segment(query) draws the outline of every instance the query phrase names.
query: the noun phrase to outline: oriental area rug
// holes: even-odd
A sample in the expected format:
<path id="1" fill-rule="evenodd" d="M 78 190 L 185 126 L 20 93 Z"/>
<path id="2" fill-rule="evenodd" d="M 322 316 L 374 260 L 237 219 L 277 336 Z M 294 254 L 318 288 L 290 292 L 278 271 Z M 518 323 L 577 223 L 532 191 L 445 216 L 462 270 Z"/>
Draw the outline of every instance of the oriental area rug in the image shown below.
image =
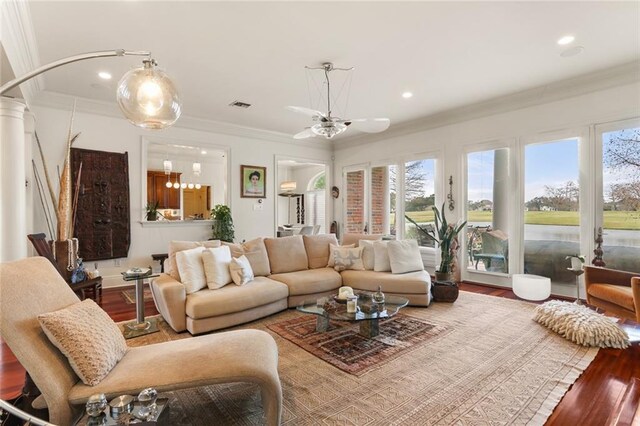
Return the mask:
<path id="1" fill-rule="evenodd" d="M 279 353 L 279 373 L 283 391 L 283 425 L 434 425 L 543 424 L 565 393 L 596 356 L 598 349 L 575 345 L 532 320 L 535 304 L 461 291 L 458 300 L 454 304 L 436 303 L 427 308 L 404 307 L 402 315 L 390 321 L 413 321 L 424 324 L 423 342 L 397 339 L 395 349 L 383 356 L 380 348 L 358 362 L 366 367 L 354 374 L 337 367 L 311 347 L 305 348 L 280 335 L 296 324 L 316 319 L 291 309 L 235 328 L 253 328 L 269 332 L 277 342 Z M 170 424 L 175 425 L 263 425 L 259 389 L 254 385 L 238 383 L 210 386 L 164 393 L 170 400 Z M 131 347 L 171 340 L 193 338 L 187 333 L 175 333 L 161 320 L 161 332 L 126 341 Z M 387 326 L 393 326 L 393 322 L 387 321 L 380 324 L 381 336 Z"/>

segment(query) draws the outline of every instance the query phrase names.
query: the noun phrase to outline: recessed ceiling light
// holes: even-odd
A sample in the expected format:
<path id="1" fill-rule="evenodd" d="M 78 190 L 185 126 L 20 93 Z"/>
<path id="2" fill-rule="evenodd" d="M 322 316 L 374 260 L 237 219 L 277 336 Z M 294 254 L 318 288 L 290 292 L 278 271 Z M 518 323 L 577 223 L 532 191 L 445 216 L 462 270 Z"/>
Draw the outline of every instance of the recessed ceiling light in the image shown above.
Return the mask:
<path id="1" fill-rule="evenodd" d="M 102 79 L 106 80 L 110 80 L 112 77 L 113 76 L 109 73 L 104 71 L 102 71 L 98 73 L 98 76 Z"/>
<path id="2" fill-rule="evenodd" d="M 402 92 L 402 97 L 406 99 L 413 97 L 413 93 L 408 91 L 403 93 Z"/>
<path id="3" fill-rule="evenodd" d="M 557 42 L 558 45 L 566 45 L 572 43 L 575 39 L 575 37 L 571 35 L 566 35 L 559 39 Z"/>
<path id="4" fill-rule="evenodd" d="M 201 150 L 201 155 L 206 155 L 207 153 L 207 151 L 203 150 Z"/>

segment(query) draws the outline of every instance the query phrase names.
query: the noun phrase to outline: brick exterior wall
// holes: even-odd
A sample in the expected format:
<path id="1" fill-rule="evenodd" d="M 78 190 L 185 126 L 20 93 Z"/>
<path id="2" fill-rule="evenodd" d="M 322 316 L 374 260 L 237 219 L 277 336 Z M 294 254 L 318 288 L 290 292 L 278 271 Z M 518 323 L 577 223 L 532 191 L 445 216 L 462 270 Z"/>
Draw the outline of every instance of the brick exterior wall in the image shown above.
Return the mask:
<path id="1" fill-rule="evenodd" d="M 364 206 L 364 170 L 361 170 L 347 173 L 346 192 L 346 210 L 345 233 L 362 233 L 365 227 Z"/>

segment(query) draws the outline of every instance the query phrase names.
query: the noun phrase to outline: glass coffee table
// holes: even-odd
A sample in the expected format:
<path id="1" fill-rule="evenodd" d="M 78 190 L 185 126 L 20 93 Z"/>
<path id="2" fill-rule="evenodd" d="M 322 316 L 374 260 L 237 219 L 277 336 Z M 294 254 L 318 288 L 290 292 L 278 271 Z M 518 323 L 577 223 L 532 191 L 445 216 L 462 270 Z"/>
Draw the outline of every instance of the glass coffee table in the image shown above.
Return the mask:
<path id="1" fill-rule="evenodd" d="M 372 293 L 358 293 L 357 310 L 353 313 L 347 312 L 347 304 L 335 300 L 331 297 L 323 297 L 312 303 L 306 302 L 296 308 L 300 312 L 317 315 L 316 330 L 319 332 L 327 331 L 330 320 L 355 322 L 359 323 L 360 329 L 359 334 L 368 338 L 376 337 L 379 333 L 379 320 L 392 317 L 398 313 L 400 309 L 408 305 L 408 299 L 396 296 L 386 295 L 384 303 L 376 303 L 372 301 Z"/>

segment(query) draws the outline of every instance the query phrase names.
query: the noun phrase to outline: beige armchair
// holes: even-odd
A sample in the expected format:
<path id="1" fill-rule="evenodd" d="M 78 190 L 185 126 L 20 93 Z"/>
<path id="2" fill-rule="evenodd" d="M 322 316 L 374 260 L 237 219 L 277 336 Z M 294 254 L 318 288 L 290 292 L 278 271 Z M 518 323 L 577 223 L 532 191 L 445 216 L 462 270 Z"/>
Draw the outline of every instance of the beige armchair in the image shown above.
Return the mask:
<path id="1" fill-rule="evenodd" d="M 282 409 L 282 390 L 277 370 L 278 354 L 276 343 L 268 333 L 256 330 L 243 330 L 220 333 L 129 349 L 124 357 L 97 386 L 87 386 L 80 381 L 65 357 L 46 337 L 37 319 L 38 314 L 59 310 L 80 301 L 47 259 L 39 256 L 0 265 L 0 329 L 2 337 L 31 376 L 48 404 L 50 422 L 61 425 L 72 424 L 90 395 L 104 392 L 108 398 L 123 394 L 136 394 L 146 387 L 155 387 L 159 392 L 220 383 L 249 382 L 260 385 L 266 425 L 279 425 Z"/>

